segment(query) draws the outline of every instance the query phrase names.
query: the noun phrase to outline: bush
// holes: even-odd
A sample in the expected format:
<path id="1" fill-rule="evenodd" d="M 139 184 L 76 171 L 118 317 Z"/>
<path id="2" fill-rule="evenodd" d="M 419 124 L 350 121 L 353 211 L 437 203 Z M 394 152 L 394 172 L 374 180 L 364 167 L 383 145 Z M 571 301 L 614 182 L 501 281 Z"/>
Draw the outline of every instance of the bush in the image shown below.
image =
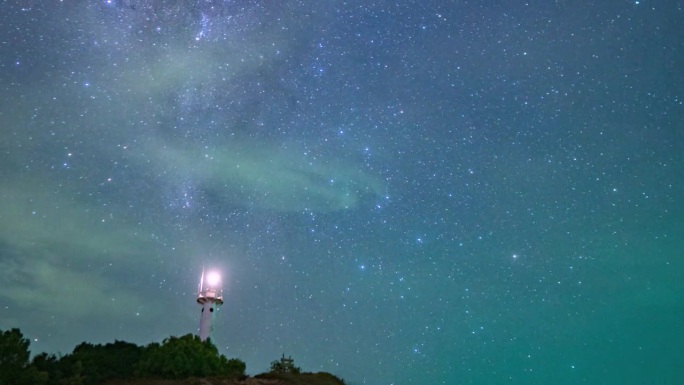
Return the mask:
<path id="1" fill-rule="evenodd" d="M 285 358 L 284 353 L 280 360 L 272 361 L 270 368 L 270 373 L 285 373 L 300 374 L 302 369 L 294 365 L 294 361 L 291 357 Z"/>
<path id="2" fill-rule="evenodd" d="M 29 340 L 23 337 L 18 328 L 3 332 L 0 329 L 0 385 L 96 385 L 116 381 L 125 381 L 136 377 L 178 379 L 192 377 L 205 377 L 214 376 L 238 378 L 245 377 L 246 364 L 237 358 L 227 359 L 209 340 L 201 341 L 199 337 L 190 334 L 180 337 L 170 337 L 164 340 L 162 344 L 152 343 L 144 347 L 121 341 L 117 341 L 103 345 L 95 345 L 84 342 L 75 347 L 72 353 L 61 357 L 44 353 L 35 356 L 33 362 L 29 363 Z"/>
<path id="3" fill-rule="evenodd" d="M 192 377 L 219 376 L 243 377 L 246 367 L 245 363 L 237 359 L 228 359 L 224 356 L 219 354 L 217 349 L 209 340 L 201 342 L 200 337 L 190 334 L 180 337 L 172 337 L 165 339 L 161 345 L 154 343 L 149 345 L 145 348 L 141 359 L 136 368 L 136 375 L 140 377 L 155 377 L 173 379 Z"/>
<path id="4" fill-rule="evenodd" d="M 19 329 L 13 329 L 0 333 L 0 385 L 41 385 L 47 383 L 48 379 L 47 373 L 39 371 L 35 366 L 29 364 L 29 359 L 30 353 L 29 349 L 30 341 L 24 337 Z"/>

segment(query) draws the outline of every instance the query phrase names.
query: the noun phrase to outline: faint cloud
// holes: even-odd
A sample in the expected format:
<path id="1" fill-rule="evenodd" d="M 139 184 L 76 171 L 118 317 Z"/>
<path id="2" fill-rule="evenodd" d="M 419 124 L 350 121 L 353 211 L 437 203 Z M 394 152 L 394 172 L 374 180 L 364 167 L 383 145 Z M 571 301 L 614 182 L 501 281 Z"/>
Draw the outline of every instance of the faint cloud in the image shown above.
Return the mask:
<path id="1" fill-rule="evenodd" d="M 199 185 L 232 204 L 288 212 L 307 209 L 312 211 L 325 212 L 355 208 L 364 196 L 379 196 L 385 193 L 385 187 L 379 180 L 360 170 L 358 166 L 328 159 L 312 159 L 302 155 L 303 151 L 245 141 L 237 143 L 226 144 L 210 149 L 181 147 L 168 144 L 160 145 L 151 151 L 155 156 L 156 166 L 162 174 L 173 175 L 170 180 L 193 179 Z"/>

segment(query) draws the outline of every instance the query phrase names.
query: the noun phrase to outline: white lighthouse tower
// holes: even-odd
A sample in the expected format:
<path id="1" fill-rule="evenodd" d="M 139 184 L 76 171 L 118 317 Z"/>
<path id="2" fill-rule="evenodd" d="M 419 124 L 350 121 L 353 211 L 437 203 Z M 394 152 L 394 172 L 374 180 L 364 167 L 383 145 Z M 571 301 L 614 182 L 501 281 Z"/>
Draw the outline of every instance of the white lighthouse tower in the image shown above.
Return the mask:
<path id="1" fill-rule="evenodd" d="M 201 340 L 204 341 L 210 336 L 212 329 L 212 316 L 219 306 L 223 304 L 221 289 L 221 277 L 219 273 L 215 271 L 207 272 L 206 277 L 204 270 L 203 271 L 198 290 L 198 296 L 197 301 L 202 307 L 200 321 L 199 335 Z"/>

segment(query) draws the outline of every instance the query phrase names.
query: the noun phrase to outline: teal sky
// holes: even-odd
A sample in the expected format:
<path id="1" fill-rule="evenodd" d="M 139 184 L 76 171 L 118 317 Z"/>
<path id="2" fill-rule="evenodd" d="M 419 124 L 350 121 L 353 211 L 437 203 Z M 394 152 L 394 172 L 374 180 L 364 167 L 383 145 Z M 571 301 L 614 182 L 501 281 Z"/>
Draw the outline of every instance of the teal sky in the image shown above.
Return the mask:
<path id="1" fill-rule="evenodd" d="M 675 2 L 611 2 L 593 4 L 455 1 L 219 1 L 101 0 L 50 2 L 3 1 L 0 5 L 0 306 L 0 329 L 19 327 L 30 340 L 32 352 L 68 353 L 81 341 L 100 343 L 122 340 L 143 344 L 197 331 L 200 317 L 195 293 L 203 267 L 222 271 L 225 303 L 216 316 L 213 338 L 222 353 L 246 361 L 248 373 L 259 373 L 282 354 L 291 355 L 304 371 L 329 371 L 354 384 L 684 384 L 684 130 L 684 39 L 684 10 Z"/>

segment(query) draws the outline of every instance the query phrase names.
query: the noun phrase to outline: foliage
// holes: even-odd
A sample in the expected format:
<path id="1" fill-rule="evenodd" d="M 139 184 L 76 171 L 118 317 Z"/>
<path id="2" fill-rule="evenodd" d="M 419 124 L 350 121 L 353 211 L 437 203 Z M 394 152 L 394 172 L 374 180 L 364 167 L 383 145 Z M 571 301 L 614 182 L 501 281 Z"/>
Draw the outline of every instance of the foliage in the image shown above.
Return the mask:
<path id="1" fill-rule="evenodd" d="M 179 337 L 169 337 L 161 343 L 152 343 L 143 347 L 123 341 L 117 341 L 103 345 L 84 342 L 76 346 L 72 353 L 62 356 L 58 356 L 42 353 L 37 355 L 29 362 L 30 353 L 29 349 L 30 341 L 22 335 L 18 328 L 7 331 L 0 330 L 0 385 L 71 385 L 130 384 L 166 383 L 167 379 L 184 379 L 193 383 L 206 383 L 200 378 L 219 377 L 224 384 L 227 378 L 238 379 L 245 378 L 246 364 L 237 358 L 228 359 L 219 353 L 217 348 L 210 340 L 202 341 L 199 337 L 189 334 Z M 345 385 L 344 381 L 328 373 L 302 373 L 291 358 L 283 355 L 281 359 L 271 362 L 270 372 L 255 377 L 281 380 L 287 383 L 305 385 Z"/>
<path id="2" fill-rule="evenodd" d="M 32 365 L 38 370 L 47 374 L 48 378 L 47 385 L 60 385 L 63 381 L 64 377 L 63 366 L 59 358 L 54 355 L 50 355 L 46 353 L 42 353 L 35 356 L 32 361 Z"/>
<path id="3" fill-rule="evenodd" d="M 300 374 L 302 369 L 294 365 L 294 360 L 290 357 L 285 359 L 284 353 L 280 360 L 276 360 L 271 362 L 270 371 L 272 373 L 285 373 Z"/>
<path id="4" fill-rule="evenodd" d="M 197 336 L 188 334 L 181 337 L 172 337 L 165 339 L 161 345 L 154 343 L 147 346 L 144 351 L 136 370 L 136 375 L 140 377 L 183 378 L 194 376 L 198 377 L 213 376 L 225 376 L 242 377 L 246 368 L 245 363 L 237 359 L 228 360 L 225 356 L 219 354 L 217 348 L 209 340 L 203 341 Z"/>
<path id="5" fill-rule="evenodd" d="M 72 353 L 66 356 L 62 359 L 62 370 L 70 375 L 75 382 L 77 377 L 82 377 L 83 385 L 94 385 L 103 383 L 111 380 L 132 378 L 134 373 L 134 367 L 140 360 L 142 353 L 142 348 L 134 344 L 122 341 L 116 341 L 113 343 L 109 343 L 105 345 L 95 345 L 84 342 L 75 347 Z"/>
<path id="6" fill-rule="evenodd" d="M 170 337 L 164 340 L 162 344 L 152 343 L 144 347 L 122 341 L 117 341 L 103 345 L 84 342 L 75 347 L 72 353 L 61 357 L 44 353 L 39 354 L 29 363 L 29 340 L 23 337 L 18 328 L 0 333 L 0 385 L 95 385 L 118 381 L 130 380 L 135 377 L 144 378 L 177 378 L 217 376 L 238 378 L 245 377 L 246 364 L 238 359 L 227 359 L 224 355 L 220 355 L 217 348 L 209 341 L 202 341 L 196 336 L 190 334 L 180 337 Z"/>
<path id="7" fill-rule="evenodd" d="M 245 377 L 246 363 L 241 360 L 236 358 L 232 358 L 226 360 L 224 364 L 222 364 L 227 372 L 227 374 L 236 377 Z M 221 356 L 224 361 L 226 356 Z"/>
<path id="8" fill-rule="evenodd" d="M 24 337 L 20 330 L 16 328 L 0 333 L 0 385 L 21 385 L 25 384 L 36 385 L 41 385 L 46 383 L 48 379 L 47 373 L 39 371 L 35 366 L 29 364 L 29 359 L 30 353 L 29 349 L 30 341 Z"/>

